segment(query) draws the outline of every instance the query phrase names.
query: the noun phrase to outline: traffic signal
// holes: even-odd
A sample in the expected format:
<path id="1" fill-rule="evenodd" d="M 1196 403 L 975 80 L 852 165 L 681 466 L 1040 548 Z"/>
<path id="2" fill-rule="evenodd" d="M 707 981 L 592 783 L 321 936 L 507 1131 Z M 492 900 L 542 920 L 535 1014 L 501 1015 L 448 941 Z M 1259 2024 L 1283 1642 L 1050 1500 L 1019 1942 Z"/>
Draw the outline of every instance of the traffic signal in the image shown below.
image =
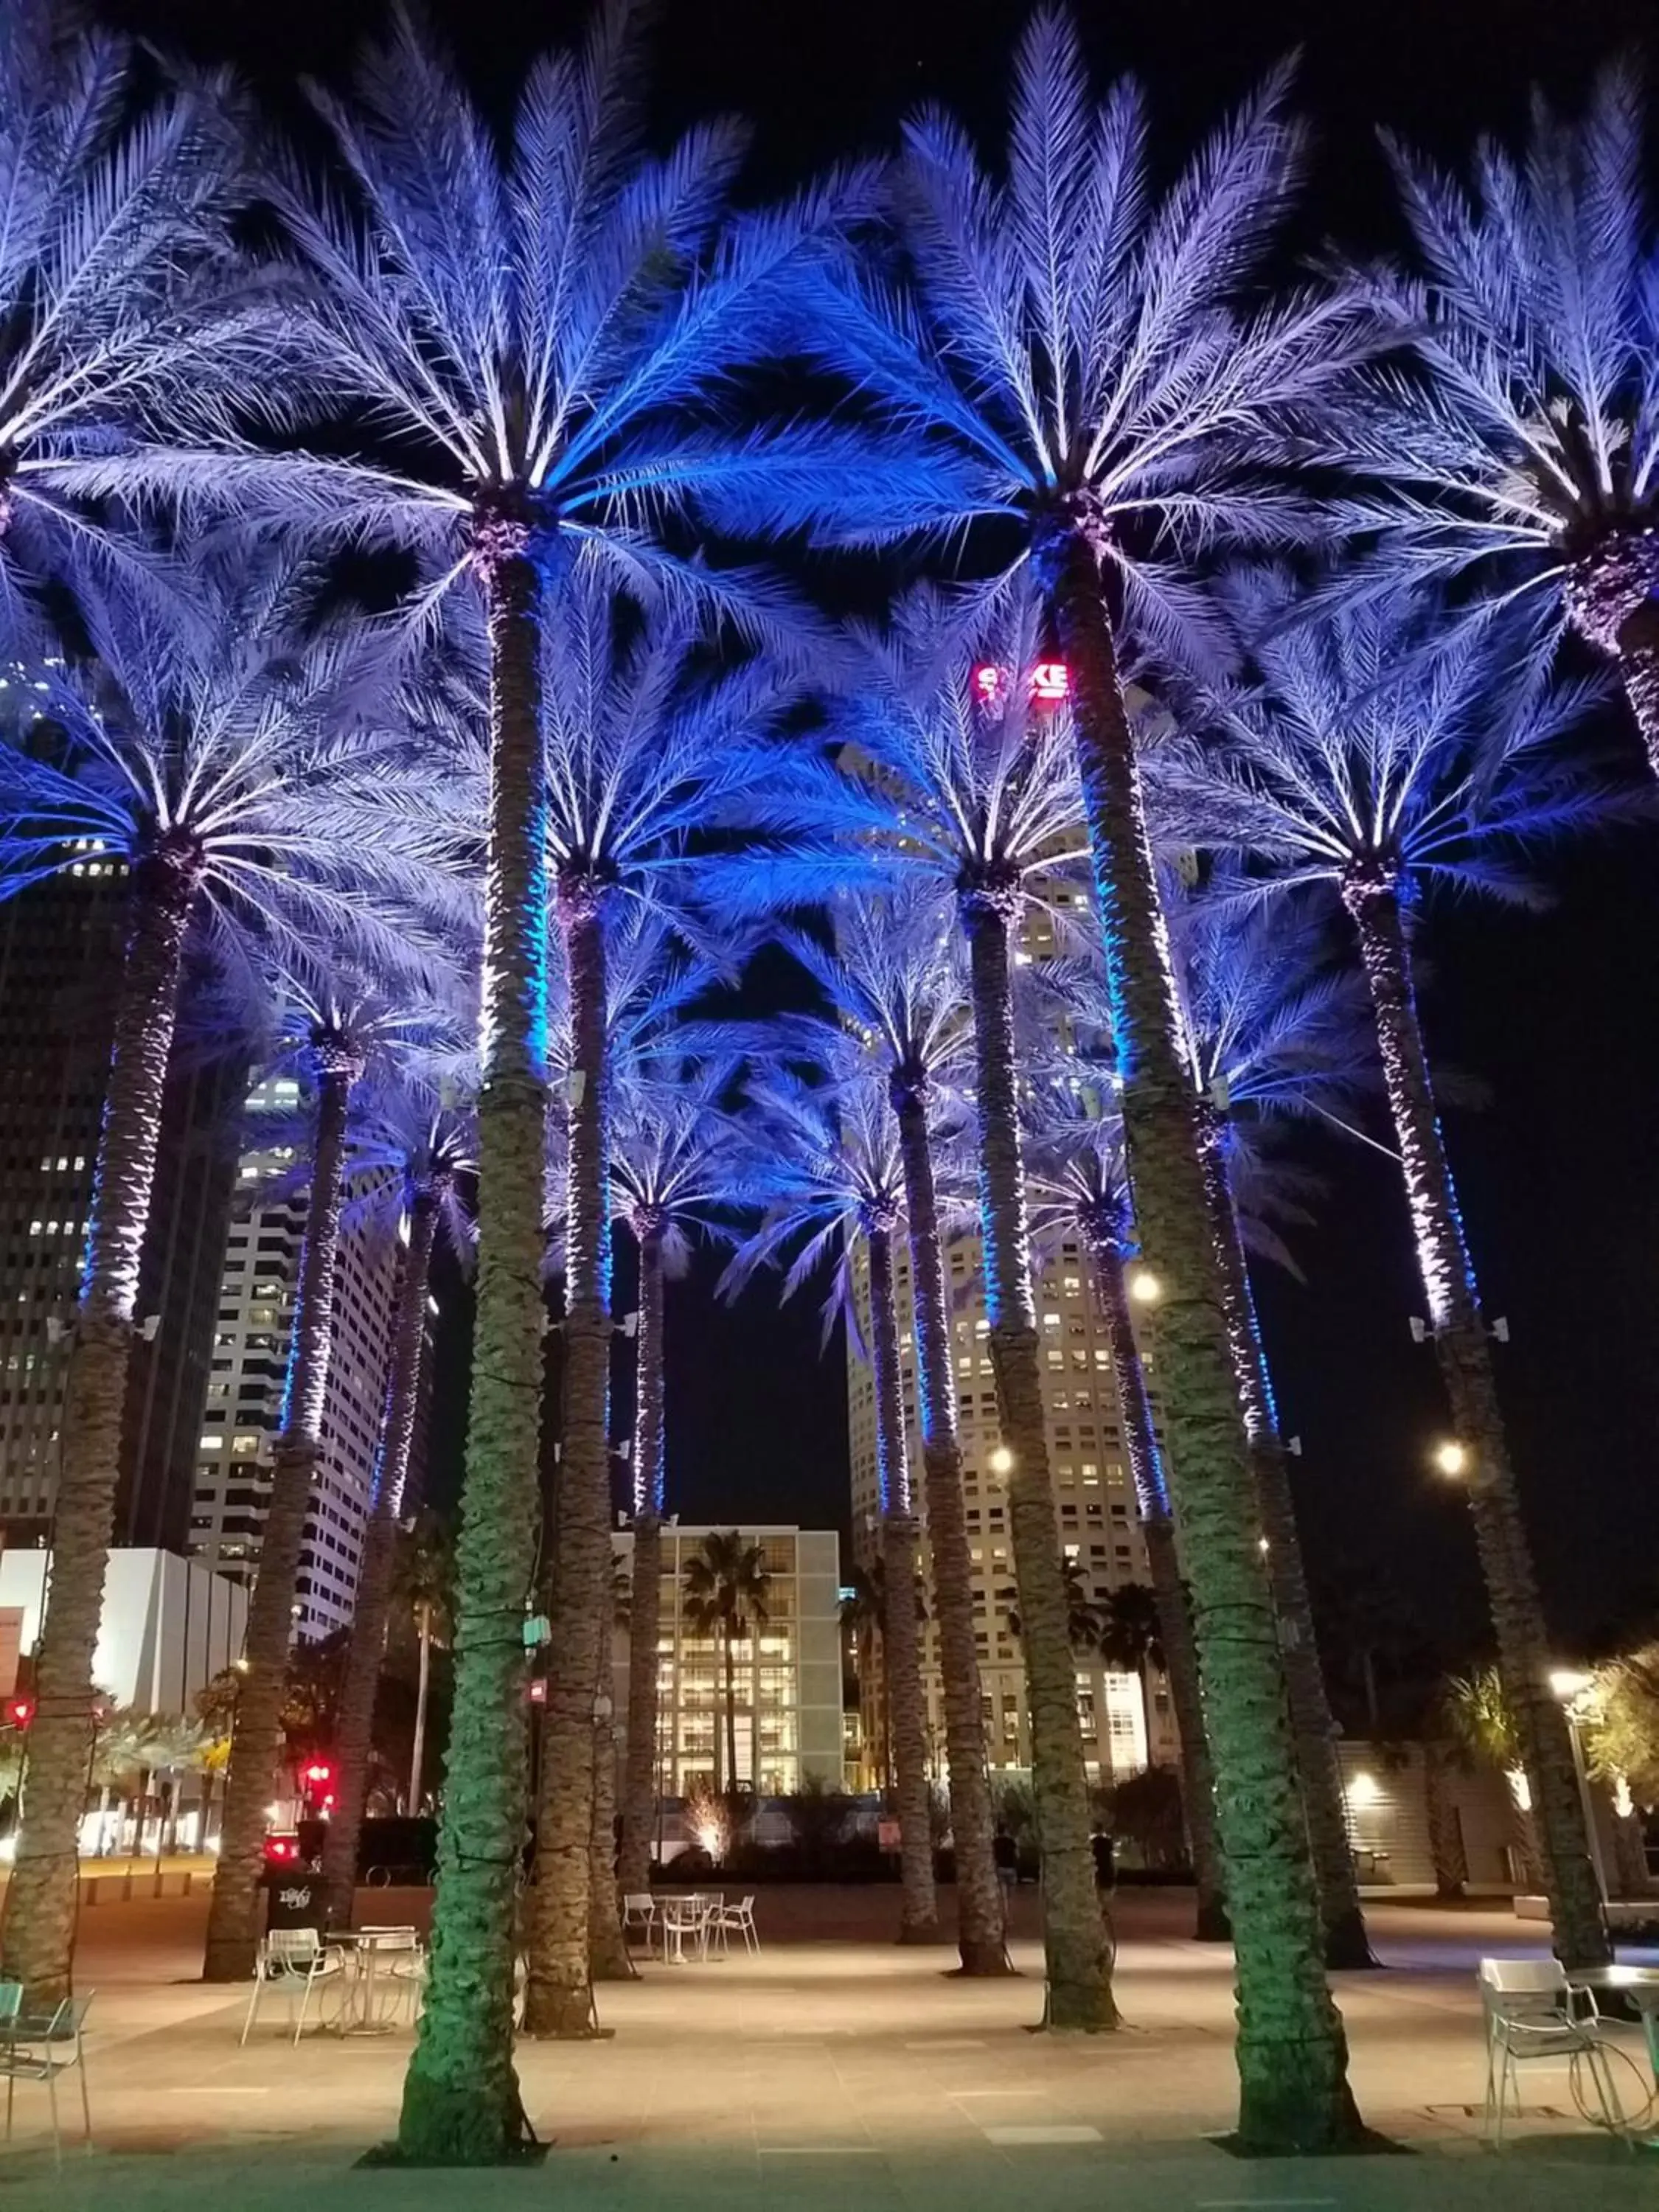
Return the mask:
<path id="1" fill-rule="evenodd" d="M 35 1700 L 31 1696 L 15 1696 L 5 1701 L 3 1709 L 5 1726 L 20 1730 L 27 1730 L 32 1723 L 36 1709 Z"/>
<path id="2" fill-rule="evenodd" d="M 335 1802 L 337 1776 L 335 1762 L 331 1759 L 317 1755 L 302 1768 L 301 1778 L 309 1797 L 325 1809 Z"/>

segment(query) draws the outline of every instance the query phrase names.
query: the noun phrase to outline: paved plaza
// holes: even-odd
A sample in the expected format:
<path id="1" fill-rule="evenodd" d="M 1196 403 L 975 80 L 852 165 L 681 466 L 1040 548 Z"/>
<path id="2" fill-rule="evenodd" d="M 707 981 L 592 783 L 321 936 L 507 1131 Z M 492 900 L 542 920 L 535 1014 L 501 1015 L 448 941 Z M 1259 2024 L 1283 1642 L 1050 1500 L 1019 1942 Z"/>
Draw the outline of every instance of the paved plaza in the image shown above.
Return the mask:
<path id="1" fill-rule="evenodd" d="M 652 1962 L 639 1982 L 600 1990 L 607 2040 L 586 2045 L 521 2045 L 526 2106 L 550 2154 L 539 2169 L 478 2175 L 354 2171 L 354 2160 L 392 2130 L 410 2038 L 286 2039 L 278 2003 L 238 2049 L 246 1994 L 196 1983 L 204 1899 L 119 1903 L 83 1913 L 79 1978 L 98 1990 L 88 2045 L 96 2152 L 66 2148 L 63 2179 L 53 2175 L 40 2089 L 20 2088 L 15 2139 L 0 2165 L 0 2208 L 138 2212 L 200 2203 L 228 2212 L 314 2212 L 543 2204 L 741 2212 L 773 2205 L 878 2212 L 1067 2212 L 1085 2206 L 1142 2212 L 1449 2207 L 1525 2212 L 1659 2203 L 1659 2154 L 1629 2153 L 1581 2124 L 1564 2072 L 1531 2077 L 1528 2116 L 1501 2158 L 1478 2142 L 1484 2063 L 1472 1966 L 1483 1951 L 1535 1951 L 1539 1936 L 1504 1913 L 1382 1905 L 1371 1916 L 1389 1972 L 1340 1978 L 1364 2115 L 1402 2154 L 1295 2163 L 1239 2161 L 1212 2142 L 1234 2118 L 1229 1954 L 1184 1939 L 1188 1903 L 1177 1894 L 1121 1900 L 1119 1990 L 1126 2030 L 1109 2039 L 1049 2038 L 1030 2032 L 1040 2009 L 1040 1954 L 1028 1936 L 1014 1945 L 1024 1979 L 986 1984 L 947 1978 L 949 1955 L 848 1935 L 892 1910 L 893 1894 L 760 1897 L 763 1953 L 679 1967 Z M 1621 2091 L 1633 2103 L 1637 2075 L 1620 2069 Z M 799 1940 L 819 1920 L 830 1940 Z"/>

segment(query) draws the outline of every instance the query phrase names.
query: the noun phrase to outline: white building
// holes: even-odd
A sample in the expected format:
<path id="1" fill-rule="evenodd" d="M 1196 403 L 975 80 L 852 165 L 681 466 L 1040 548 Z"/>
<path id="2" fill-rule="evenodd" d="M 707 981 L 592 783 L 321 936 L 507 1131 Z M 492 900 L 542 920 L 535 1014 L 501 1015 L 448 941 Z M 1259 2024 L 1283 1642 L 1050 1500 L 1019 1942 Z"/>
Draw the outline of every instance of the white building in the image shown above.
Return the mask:
<path id="1" fill-rule="evenodd" d="M 246 1584 L 255 1576 L 270 1490 L 307 1212 L 304 1194 L 276 1203 L 256 1204 L 251 1195 L 282 1163 L 281 1152 L 255 1150 L 243 1156 L 224 1260 L 207 1397 L 201 1424 L 191 1523 L 191 1553 L 219 1573 Z M 343 1233 L 337 1278 L 333 1340 L 321 1431 L 321 1452 L 300 1568 L 298 1633 L 314 1641 L 349 1623 L 361 1561 L 361 1535 L 377 1450 L 396 1290 L 398 1246 L 386 1233 L 349 1224 Z M 290 1114 L 299 1101 L 298 1085 L 284 1078 L 260 1085 L 250 1100 L 251 1109 Z"/>
<path id="2" fill-rule="evenodd" d="M 764 1796 L 792 1794 L 811 1779 L 839 1790 L 843 1778 L 839 1539 L 836 1533 L 769 1525 L 739 1528 L 742 1538 L 760 1547 L 769 1578 L 765 1621 L 734 1645 L 736 1780 Z M 720 1729 L 725 1762 L 726 1690 L 723 1656 L 715 1636 L 701 1633 L 684 1616 L 684 1569 L 713 1528 L 669 1522 L 663 1528 L 659 1672 L 659 1795 L 682 1797 L 696 1784 L 714 1784 L 715 1729 Z M 627 1635 L 619 1630 L 613 1645 L 614 1696 L 619 1744 L 625 1735 L 629 1656 Z M 633 1534 L 623 1529 L 612 1535 L 618 1565 L 631 1574 Z"/>
<path id="3" fill-rule="evenodd" d="M 245 1589 L 175 1554 L 152 1549 L 117 1548 L 110 1555 L 93 1670 L 94 1682 L 119 1707 L 143 1714 L 191 1714 L 198 1693 L 242 1655 L 248 1601 Z M 15 1658 L 33 1652 L 52 1556 L 42 1548 L 0 1553 L 0 1654 L 8 1654 L 14 1671 L 9 1680 L 0 1663 L 0 1696 L 15 1686 Z"/>
<path id="4" fill-rule="evenodd" d="M 1095 1301 L 1088 1261 L 1079 1245 L 1067 1242 L 1039 1275 L 1036 1288 L 1048 1443 L 1060 1544 L 1094 1601 L 1125 1582 L 1151 1583 L 1122 1447 L 1108 1337 Z M 1030 1749 L 1023 1657 L 1008 1616 L 1018 1612 L 1005 1481 L 991 1471 L 989 1457 L 1001 1439 L 976 1239 L 962 1239 L 949 1249 L 947 1283 L 988 1758 L 993 1771 L 1029 1771 Z M 1105 1782 L 1178 1759 L 1179 1747 L 1167 1684 L 1157 1679 L 1149 1711 L 1139 1678 L 1108 1670 L 1099 1659 L 1078 1654 L 1076 1697 L 1091 1777 Z M 849 1352 L 849 1425 L 855 1548 L 862 1557 L 874 1553 L 879 1538 L 873 1389 L 869 1368 Z M 916 1504 L 925 1528 L 926 1512 L 908 1249 L 902 1234 L 893 1248 L 902 1379 Z M 933 1765 L 943 1772 L 945 1736 L 936 1626 L 930 1620 L 925 1636 L 924 1671 Z"/>

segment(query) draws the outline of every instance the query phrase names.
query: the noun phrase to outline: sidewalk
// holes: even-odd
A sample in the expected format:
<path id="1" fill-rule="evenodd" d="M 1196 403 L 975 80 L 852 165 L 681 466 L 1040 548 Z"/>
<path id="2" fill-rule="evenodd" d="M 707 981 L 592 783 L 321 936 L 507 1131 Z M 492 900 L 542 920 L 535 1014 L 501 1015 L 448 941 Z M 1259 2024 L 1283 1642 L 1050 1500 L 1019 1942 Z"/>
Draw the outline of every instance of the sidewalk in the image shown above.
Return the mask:
<path id="1" fill-rule="evenodd" d="M 1291 2164 L 1240 2162 L 1204 2142 L 1235 2119 L 1230 1954 L 1165 1932 L 1181 1916 L 1132 1901 L 1121 1919 L 1119 1996 L 1128 2025 L 1115 2037 L 1059 2039 L 1029 2032 L 1041 2008 L 1041 1955 L 1029 1942 L 1015 1945 L 1024 1979 L 983 1984 L 945 1977 L 951 1954 L 844 1942 L 769 1944 L 763 1954 L 676 1969 L 653 1962 L 640 1983 L 600 1989 L 600 2016 L 614 2039 L 588 2045 L 520 2045 L 524 2100 L 538 2134 L 556 2147 L 538 2171 L 467 2177 L 353 2172 L 352 2160 L 393 2130 L 410 2039 L 286 2040 L 274 2005 L 244 2051 L 236 2047 L 247 1994 L 196 1983 L 203 1900 L 102 1909 L 82 1920 L 80 1982 L 99 1988 L 88 2057 L 97 2156 L 68 2151 L 61 2184 L 40 2152 L 43 2092 L 20 2090 L 16 2145 L 0 2166 L 0 2205 L 64 2212 L 174 2207 L 208 2191 L 243 2212 L 303 2212 L 558 2202 L 574 2208 L 857 2207 L 864 2212 L 1004 2212 L 1024 2197 L 1046 2212 L 1163 2212 L 1256 2204 L 1389 2212 L 1413 2206 L 1534 2212 L 1627 2203 L 1659 2209 L 1659 2163 L 1593 2136 L 1577 2119 L 1565 2075 L 1540 2074 L 1515 2149 L 1498 2160 L 1478 2144 L 1484 2063 L 1471 1961 L 1484 1951 L 1536 1949 L 1508 1914 L 1375 1908 L 1373 1931 L 1394 1972 L 1339 1978 L 1360 2110 L 1372 2127 L 1418 2155 Z"/>

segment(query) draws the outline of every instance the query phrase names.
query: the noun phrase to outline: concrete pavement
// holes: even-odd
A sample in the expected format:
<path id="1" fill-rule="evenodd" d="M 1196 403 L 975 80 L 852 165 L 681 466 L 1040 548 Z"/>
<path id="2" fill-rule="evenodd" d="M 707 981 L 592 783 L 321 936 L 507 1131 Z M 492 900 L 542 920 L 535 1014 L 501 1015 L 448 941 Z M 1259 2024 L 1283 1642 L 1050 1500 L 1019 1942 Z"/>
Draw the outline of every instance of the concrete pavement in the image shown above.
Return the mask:
<path id="1" fill-rule="evenodd" d="M 1121 2034 L 1054 2039 L 1029 2032 L 1040 2009 L 1040 1954 L 1027 1937 L 1014 1946 L 1025 1979 L 987 1984 L 947 1978 L 948 1953 L 902 1949 L 881 1941 L 768 1942 L 762 1954 L 680 1968 L 653 1962 L 639 1983 L 600 1990 L 600 2014 L 614 2038 L 588 2045 L 520 2045 L 520 2072 L 532 2124 L 555 2147 L 539 2170 L 507 2174 L 428 2176 L 353 2171 L 356 2157 L 392 2130 L 410 2038 L 285 2039 L 278 2005 L 238 2049 L 246 1994 L 199 1984 L 201 1899 L 102 1908 L 82 1917 L 80 1984 L 97 1987 L 88 2057 L 96 2155 L 68 2150 L 60 2182 L 43 2147 L 44 2092 L 20 2089 L 16 2142 L 0 2166 L 0 2208 L 175 2207 L 208 2191 L 244 2212 L 539 2203 L 644 2209 L 858 2206 L 862 2212 L 997 2212 L 1022 2197 L 1054 2212 L 1109 2203 L 1115 2212 L 1218 2212 L 1232 2206 L 1535 2212 L 1627 2203 L 1659 2210 L 1659 2154 L 1630 2154 L 1582 2124 L 1564 2072 L 1534 2075 L 1516 2148 L 1498 2159 L 1478 2142 L 1483 2058 L 1472 1964 L 1483 1952 L 1535 1952 L 1539 1935 L 1503 1913 L 1380 1906 L 1370 1918 L 1389 1972 L 1339 1978 L 1357 2096 L 1368 2123 L 1408 2154 L 1322 2162 L 1240 2162 L 1204 2139 L 1226 2131 L 1235 2115 L 1230 1954 L 1186 1941 L 1184 1900 L 1127 1894 L 1119 1903 Z M 761 1932 L 808 1926 L 811 1901 L 761 1894 Z M 881 1895 L 849 1906 L 842 1892 L 830 1924 L 891 1909 Z M 1633 2030 L 1620 2087 L 1633 2106 L 1644 2055 Z"/>

